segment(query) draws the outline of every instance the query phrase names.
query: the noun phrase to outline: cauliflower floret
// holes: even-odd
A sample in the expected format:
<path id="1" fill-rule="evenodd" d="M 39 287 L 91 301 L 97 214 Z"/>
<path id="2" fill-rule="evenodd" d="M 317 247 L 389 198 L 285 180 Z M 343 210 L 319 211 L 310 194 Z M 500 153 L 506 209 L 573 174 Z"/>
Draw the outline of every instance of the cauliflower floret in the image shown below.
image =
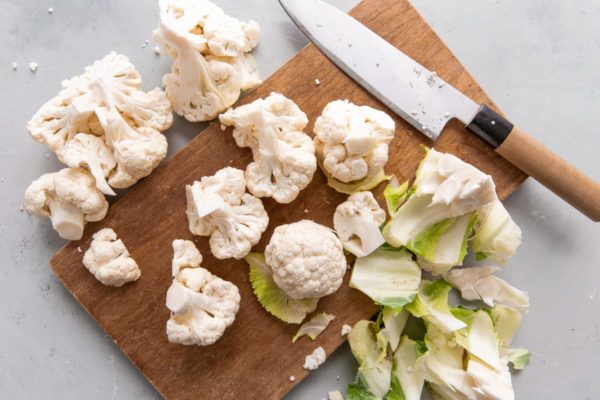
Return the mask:
<path id="1" fill-rule="evenodd" d="M 25 203 L 27 211 L 35 215 L 51 218 L 53 228 L 58 232 L 61 238 L 68 240 L 81 240 L 85 223 L 102 220 L 106 215 L 108 208 L 108 204 L 103 195 L 95 186 L 95 180 L 89 172 L 81 168 L 67 168 L 55 173 L 44 174 L 30 185 L 25 192 Z"/>
<path id="2" fill-rule="evenodd" d="M 95 277 L 99 281 L 103 284 L 109 286 L 120 287 L 129 282 L 136 281 L 142 275 L 136 262 L 130 255 L 123 242 L 117 238 L 117 234 L 111 228 L 106 228 L 96 232 L 93 236 L 90 247 L 84 255 L 83 264 Z"/>
<path id="3" fill-rule="evenodd" d="M 248 147 L 252 149 L 254 162 L 248 165 L 246 172 L 248 190 L 254 195 L 260 197 L 271 197 L 278 202 L 285 204 L 292 202 L 311 181 L 317 166 L 314 145 L 309 136 L 302 132 L 308 122 L 307 117 L 294 102 L 278 93 L 272 93 L 267 99 L 259 99 L 252 103 L 239 107 L 220 116 L 221 124 L 234 127 L 234 136 L 239 147 Z"/>
<path id="4" fill-rule="evenodd" d="M 261 200 L 245 192 L 246 184 L 243 171 L 228 167 L 217 172 L 214 176 L 202 178 L 200 182 L 186 186 L 188 223 L 191 233 L 201 236 L 210 236 L 209 242 L 213 255 L 218 259 L 233 258 L 240 259 L 246 256 L 252 247 L 259 242 L 262 234 L 267 228 L 269 219 Z"/>
<path id="5" fill-rule="evenodd" d="M 115 195 L 115 193 L 109 185 L 106 179 L 114 169 L 117 164 L 112 151 L 105 144 L 103 140 L 91 134 L 86 134 L 80 133 L 76 135 L 57 151 L 57 155 L 59 160 L 66 165 L 72 168 L 82 167 L 88 169 L 94 177 L 96 182 L 96 187 L 103 193 L 107 195 Z"/>
<path id="6" fill-rule="evenodd" d="M 219 278 L 200 266 L 203 258 L 192 241 L 177 240 L 173 242 L 174 255 L 172 268 L 174 280 L 167 293 L 166 302 L 167 307 L 171 312 L 171 316 L 166 325 L 168 340 L 172 343 L 206 346 L 213 344 L 224 334 L 226 328 L 234 322 L 236 313 L 239 309 L 240 297 L 238 288 L 232 283 Z"/>
<path id="7" fill-rule="evenodd" d="M 273 278 L 276 284 L 291 298 L 295 299 L 318 298 L 334 293 L 341 285 L 347 266 L 342 244 L 336 235 L 328 228 L 309 220 L 303 220 L 298 222 L 280 226 L 276 228 L 270 241 L 265 250 L 265 259 L 267 264 L 273 272 Z"/>
<path id="8" fill-rule="evenodd" d="M 319 346 L 310 354 L 305 357 L 305 361 L 303 367 L 308 370 L 316 370 L 321 364 L 325 362 L 326 358 L 326 354 L 324 349 Z"/>
<path id="9" fill-rule="evenodd" d="M 71 167 L 80 166 L 90 170 L 96 179 L 98 187 L 106 194 L 115 194 L 105 181 L 109 177 L 108 183 L 115 188 L 129 187 L 143 177 L 147 176 L 166 155 L 166 140 L 159 132 L 170 128 L 173 120 L 170 103 L 165 93 L 158 88 L 146 93 L 141 90 L 141 78 L 139 73 L 126 57 L 113 52 L 85 69 L 84 73 L 62 83 L 63 89 L 58 95 L 45 104 L 27 124 L 27 128 L 34 139 L 47 144 L 52 151 L 56 152 L 60 160 Z M 104 141 L 109 150 L 118 153 L 114 157 L 118 167 L 114 168 L 112 158 L 106 155 L 107 149 L 86 136 L 79 137 L 79 141 L 69 147 L 69 143 L 82 133 L 97 136 Z M 120 136 L 125 136 L 131 145 L 116 146 Z M 100 158 L 102 166 L 98 166 L 98 161 L 89 158 Z M 140 159 L 145 164 L 140 168 Z M 120 147 L 127 149 L 114 149 Z"/>
<path id="10" fill-rule="evenodd" d="M 155 40 L 163 47 L 166 53 L 175 58 L 171 72 L 163 77 L 167 94 L 176 113 L 193 122 L 211 120 L 238 100 L 241 91 L 250 89 L 261 83 L 255 61 L 249 53 L 258 43 L 260 31 L 258 24 L 253 21 L 246 23 L 226 15 L 219 7 L 207 0 L 160 0 L 160 23 L 153 35 Z"/>
<path id="11" fill-rule="evenodd" d="M 387 114 L 366 106 L 358 106 L 348 101 L 339 100 L 329 103 L 325 108 L 321 116 L 316 121 L 314 129 L 317 154 L 326 172 L 339 181 L 345 183 L 353 182 L 375 176 L 381 173 L 388 159 L 389 144 L 394 137 L 395 123 Z"/>
<path id="12" fill-rule="evenodd" d="M 334 228 L 343 244 L 344 248 L 358 257 L 365 257 L 381 246 L 385 241 L 379 227 L 385 222 L 386 218 L 385 212 L 379 205 L 371 192 L 357 192 L 349 197 L 347 201 L 338 206 L 334 214 Z"/>

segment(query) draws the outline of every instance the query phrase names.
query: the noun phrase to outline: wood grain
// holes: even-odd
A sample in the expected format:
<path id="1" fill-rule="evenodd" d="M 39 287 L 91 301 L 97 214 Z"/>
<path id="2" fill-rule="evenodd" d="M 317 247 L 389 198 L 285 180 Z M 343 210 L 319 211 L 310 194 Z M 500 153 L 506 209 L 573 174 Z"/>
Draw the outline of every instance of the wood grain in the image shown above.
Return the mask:
<path id="1" fill-rule="evenodd" d="M 519 128 L 515 127 L 507 138 L 497 150 L 498 153 L 531 176 L 595 222 L 600 221 L 600 185 Z"/>
<path id="2" fill-rule="evenodd" d="M 304 337 L 292 346 L 291 339 L 297 328 L 280 322 L 266 313 L 255 299 L 248 281 L 248 269 L 244 261 L 217 261 L 210 255 L 207 238 L 194 238 L 187 229 L 184 186 L 227 165 L 244 168 L 251 159 L 250 151 L 236 147 L 230 131 L 222 132 L 217 124 L 213 124 L 149 177 L 141 182 L 111 208 L 105 220 L 88 226 L 82 240 L 65 245 L 51 260 L 52 267 L 61 281 L 164 397 L 173 400 L 196 399 L 279 399 L 308 374 L 302 367 L 304 357 L 320 345 L 330 354 L 346 339 L 339 334 L 342 324 L 370 317 L 376 311 L 371 301 L 345 284 L 336 294 L 321 300 L 318 310 L 334 313 L 337 317 L 328 329 L 313 342 Z M 164 304 L 166 291 L 170 284 L 171 241 L 177 238 L 194 240 L 204 256 L 203 266 L 239 286 L 242 297 L 241 307 L 235 322 L 218 343 L 210 347 L 188 347 L 167 343 L 165 324 L 169 314 Z M 406 0 L 366 0 L 351 12 L 357 18 L 395 45 L 477 101 L 493 105 L 477 84 Z M 312 124 L 327 102 L 341 98 L 383 109 L 382 105 L 341 72 L 313 47 L 308 46 L 256 90 L 245 97 L 242 102 L 248 102 L 276 90 L 293 99 L 308 115 L 312 123 L 306 132 L 312 132 Z M 104 227 L 112 227 L 122 239 L 141 268 L 142 276 L 139 281 L 118 289 L 101 286 L 82 266 L 82 254 L 76 248 L 88 249 L 92 233 Z M 436 149 L 456 154 L 494 177 L 499 195 L 506 198 L 525 178 L 523 174 L 501 158 L 489 147 L 458 124 L 451 123 L 436 144 Z M 331 226 L 334 208 L 345 198 L 327 187 L 323 176 L 319 171 L 310 186 L 290 205 L 280 205 L 267 198 L 265 205 L 271 218 L 269 228 L 256 250 L 262 251 L 275 226 L 307 218 Z M 428 140 L 397 117 L 397 133 L 391 148 L 391 157 L 387 170 L 402 180 L 411 178 L 422 156 L 419 144 L 433 145 Z M 315 78 L 321 79 L 321 86 L 314 85 Z M 297 378 L 295 382 L 288 381 L 291 374 Z"/>

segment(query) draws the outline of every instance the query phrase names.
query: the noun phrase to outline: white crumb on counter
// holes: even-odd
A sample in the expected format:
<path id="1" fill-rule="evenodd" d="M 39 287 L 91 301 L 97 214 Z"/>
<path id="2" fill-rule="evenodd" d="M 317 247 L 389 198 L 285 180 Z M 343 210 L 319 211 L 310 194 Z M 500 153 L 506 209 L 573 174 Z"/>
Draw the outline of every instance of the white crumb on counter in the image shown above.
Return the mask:
<path id="1" fill-rule="evenodd" d="M 53 14 L 54 12 L 54 11 L 53 7 L 49 7 L 47 11 L 48 11 L 49 14 Z"/>
<path id="2" fill-rule="evenodd" d="M 289 378 L 290 382 L 294 382 L 296 379 L 294 375 L 291 375 Z"/>
<path id="3" fill-rule="evenodd" d="M 308 209 L 304 209 L 304 213 L 307 214 L 309 213 L 309 210 Z"/>
<path id="4" fill-rule="evenodd" d="M 305 357 L 305 361 L 303 367 L 304 369 L 311 370 L 316 370 L 319 366 L 325 362 L 326 358 L 326 354 L 323 348 L 319 346 L 310 354 Z"/>
<path id="5" fill-rule="evenodd" d="M 444 115 L 444 117 L 448 118 L 452 115 L 451 114 L 450 112 L 446 112 Z"/>
<path id="6" fill-rule="evenodd" d="M 321 83 L 322 82 L 318 79 L 315 79 L 315 83 L 318 87 Z"/>
<path id="7" fill-rule="evenodd" d="M 142 47 L 142 48 L 146 48 L 149 43 L 149 40 L 147 39 L 143 42 Z"/>
<path id="8" fill-rule="evenodd" d="M 352 330 L 352 326 L 348 325 L 349 324 L 344 324 L 341 329 L 341 333 L 340 331 L 341 336 L 345 336 L 349 334 Z"/>
<path id="9" fill-rule="evenodd" d="M 333 391 L 328 392 L 328 400 L 344 400 L 344 399 L 341 393 L 337 390 Z"/>
<path id="10" fill-rule="evenodd" d="M 161 51 L 160 47 L 156 46 L 153 50 L 156 55 L 159 56 L 161 55 Z"/>
<path id="11" fill-rule="evenodd" d="M 39 66 L 38 63 L 34 62 L 30 62 L 28 65 L 30 70 L 33 72 L 36 72 Z"/>
<path id="12" fill-rule="evenodd" d="M 17 70 L 18 68 L 18 64 L 17 62 L 13 62 L 12 64 L 12 68 L 13 70 Z"/>
<path id="13" fill-rule="evenodd" d="M 4 183 L 4 178 L 0 178 L 0 183 Z"/>
<path id="14" fill-rule="evenodd" d="M 24 210 L 25 210 L 23 205 L 21 205 L 19 209 L 20 212 L 24 212 Z"/>
<path id="15" fill-rule="evenodd" d="M 340 375 L 336 376 L 336 381 L 339 381 L 340 380 L 340 376 L 338 376 Z"/>

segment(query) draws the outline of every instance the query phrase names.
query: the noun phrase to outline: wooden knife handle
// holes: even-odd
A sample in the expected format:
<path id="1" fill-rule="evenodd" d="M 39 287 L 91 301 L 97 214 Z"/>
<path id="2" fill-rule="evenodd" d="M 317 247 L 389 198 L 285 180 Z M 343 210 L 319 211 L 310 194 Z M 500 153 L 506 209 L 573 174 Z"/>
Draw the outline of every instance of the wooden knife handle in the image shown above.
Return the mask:
<path id="1" fill-rule="evenodd" d="M 491 144 L 501 156 L 538 181 L 595 222 L 600 221 L 600 185 L 554 153 L 549 149 L 485 105 L 482 105 L 479 111 L 467 128 Z"/>
<path id="2" fill-rule="evenodd" d="M 549 149 L 517 127 L 514 127 L 506 139 L 496 150 L 504 158 L 548 188 L 563 199 L 595 222 L 600 221 L 600 185 L 554 153 Z"/>

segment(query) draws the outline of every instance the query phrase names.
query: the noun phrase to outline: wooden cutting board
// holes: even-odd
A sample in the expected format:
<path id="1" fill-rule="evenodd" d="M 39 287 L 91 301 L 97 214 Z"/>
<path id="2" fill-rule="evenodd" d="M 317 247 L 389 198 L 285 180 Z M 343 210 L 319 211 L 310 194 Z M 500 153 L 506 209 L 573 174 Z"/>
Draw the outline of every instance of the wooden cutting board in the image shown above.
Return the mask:
<path id="1" fill-rule="evenodd" d="M 252 292 L 246 262 L 232 260 L 218 261 L 210 255 L 207 238 L 192 237 L 187 227 L 184 186 L 227 166 L 243 168 L 251 161 L 251 151 L 236 147 L 230 131 L 222 132 L 217 122 L 204 132 L 111 207 L 106 220 L 88 226 L 82 240 L 65 245 L 51 260 L 52 267 L 60 280 L 163 396 L 171 400 L 198 399 L 279 399 L 308 374 L 302 367 L 305 356 L 321 345 L 329 355 L 345 341 L 339 331 L 343 323 L 353 324 L 374 314 L 375 308 L 369 299 L 347 286 L 348 274 L 344 285 L 336 294 L 322 299 L 317 310 L 337 315 L 329 328 L 313 342 L 304 337 L 293 345 L 291 339 L 298 327 L 280 322 L 262 309 Z M 239 286 L 242 300 L 235 322 L 216 345 L 208 347 L 188 347 L 168 343 L 164 326 L 170 314 L 165 306 L 165 294 L 171 282 L 172 243 L 173 239 L 190 239 L 196 243 L 204 256 L 204 267 Z M 477 101 L 494 106 L 474 80 L 406 0 L 364 0 L 351 14 L 402 50 Z M 309 115 L 311 123 L 306 131 L 312 134 L 313 122 L 327 103 L 338 98 L 382 109 L 386 108 L 334 66 L 314 46 L 308 46 L 256 90 L 245 97 L 242 102 L 248 102 L 277 90 L 293 100 Z M 83 252 L 89 247 L 92 234 L 104 227 L 112 227 L 127 246 L 142 271 L 141 279 L 122 288 L 103 287 L 82 265 Z M 435 145 L 437 149 L 455 154 L 494 177 L 500 197 L 507 197 L 526 178 L 521 172 L 500 158 L 485 144 L 456 123 L 451 123 Z M 318 170 L 313 181 L 291 205 L 280 205 L 267 198 L 265 206 L 271 218 L 269 228 L 256 250 L 262 251 L 275 226 L 308 218 L 331 227 L 334 208 L 345 198 L 327 187 L 322 173 Z M 412 177 L 423 154 L 419 144 L 432 145 L 426 138 L 394 115 L 397 125 L 396 137 L 392 143 L 387 172 L 393 173 L 402 181 Z M 296 376 L 295 382 L 290 382 L 289 375 Z M 316 77 L 322 82 L 318 87 L 315 83 Z"/>

